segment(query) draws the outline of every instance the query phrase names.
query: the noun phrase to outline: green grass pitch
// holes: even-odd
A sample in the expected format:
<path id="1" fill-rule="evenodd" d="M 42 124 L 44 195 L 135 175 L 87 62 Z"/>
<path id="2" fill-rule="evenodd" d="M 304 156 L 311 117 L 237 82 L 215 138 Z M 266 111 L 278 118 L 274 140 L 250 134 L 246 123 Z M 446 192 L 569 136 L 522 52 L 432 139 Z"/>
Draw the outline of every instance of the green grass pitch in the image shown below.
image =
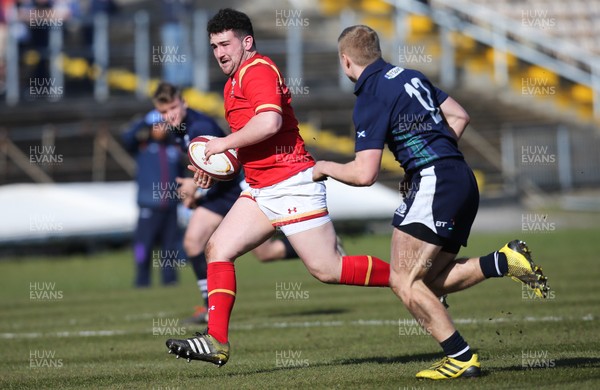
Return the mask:
<path id="1" fill-rule="evenodd" d="M 238 295 L 232 318 L 230 361 L 221 368 L 204 362 L 177 360 L 166 352 L 165 341 L 169 336 L 186 337 L 201 329 L 181 322 L 200 300 L 191 269 L 181 269 L 181 283 L 174 287 L 133 290 L 133 262 L 130 251 L 56 259 L 33 259 L 0 262 L 2 281 L 0 288 L 0 388 L 121 389 L 253 389 L 324 388 L 355 389 L 511 388 L 600 389 L 600 267 L 598 261 L 600 229 L 584 230 L 563 230 L 537 234 L 472 234 L 469 247 L 461 255 L 487 254 L 517 236 L 527 240 L 536 261 L 542 265 L 553 290 L 548 301 L 540 302 L 509 278 L 491 280 L 449 297 L 450 310 L 459 330 L 480 356 L 484 376 L 477 379 L 436 382 L 415 380 L 415 373 L 441 357 L 439 345 L 410 321 L 410 316 L 389 289 L 323 285 L 311 277 L 299 261 L 260 264 L 249 255 L 237 261 Z M 345 236 L 345 245 L 349 253 L 371 254 L 387 260 L 389 256 L 389 236 Z"/>

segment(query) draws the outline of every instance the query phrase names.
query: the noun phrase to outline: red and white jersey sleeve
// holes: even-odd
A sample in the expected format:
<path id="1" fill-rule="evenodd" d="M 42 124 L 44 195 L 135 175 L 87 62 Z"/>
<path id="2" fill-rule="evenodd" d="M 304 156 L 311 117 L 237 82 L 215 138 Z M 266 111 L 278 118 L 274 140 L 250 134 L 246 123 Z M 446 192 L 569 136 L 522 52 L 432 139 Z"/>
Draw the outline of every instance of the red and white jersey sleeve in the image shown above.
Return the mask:
<path id="1" fill-rule="evenodd" d="M 224 93 L 226 118 L 233 132 L 241 130 L 252 117 L 263 112 L 273 111 L 282 115 L 282 127 L 275 135 L 257 144 L 238 149 L 238 157 L 243 165 L 247 181 L 251 187 L 260 188 L 272 185 L 282 181 L 314 165 L 314 160 L 306 150 L 304 142 L 299 133 L 297 120 L 291 106 L 291 95 L 277 67 L 268 57 L 257 54 L 241 65 L 235 75 L 226 82 Z"/>

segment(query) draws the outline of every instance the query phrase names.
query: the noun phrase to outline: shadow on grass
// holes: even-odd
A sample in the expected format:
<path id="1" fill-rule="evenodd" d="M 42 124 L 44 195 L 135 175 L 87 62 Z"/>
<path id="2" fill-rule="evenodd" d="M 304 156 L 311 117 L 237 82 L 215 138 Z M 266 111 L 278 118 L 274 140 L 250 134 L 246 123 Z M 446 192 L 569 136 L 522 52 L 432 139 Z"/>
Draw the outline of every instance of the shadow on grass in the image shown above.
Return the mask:
<path id="1" fill-rule="evenodd" d="M 439 360 L 441 357 L 441 353 L 429 353 L 425 354 L 416 354 L 410 355 L 369 357 L 361 358 L 339 359 L 329 362 L 311 362 L 309 367 L 300 365 L 299 366 L 279 367 L 262 368 L 240 372 L 231 372 L 223 375 L 225 376 L 232 377 L 243 375 L 270 373 L 286 370 L 296 370 L 309 368 L 328 367 L 339 366 L 358 365 L 371 363 L 384 364 L 391 364 L 415 362 L 423 362 L 427 366 L 435 361 Z"/>
<path id="2" fill-rule="evenodd" d="M 535 370 L 555 368 L 585 368 L 600 367 L 600 358 L 584 357 L 579 357 L 577 358 L 573 358 L 553 359 L 527 362 L 527 364 L 518 365 L 514 365 L 506 367 L 495 368 L 491 371 L 512 371 Z"/>
<path id="3" fill-rule="evenodd" d="M 422 362 L 426 364 L 432 363 L 442 358 L 442 353 L 426 353 L 424 354 L 416 354 L 396 356 L 383 356 L 359 358 L 339 359 L 330 364 L 335 365 L 367 364 L 369 363 L 386 364 L 406 363 L 417 362 Z"/>
<path id="4" fill-rule="evenodd" d="M 318 362 L 311 361 L 310 366 L 300 365 L 294 366 L 280 367 L 274 366 L 265 368 L 247 369 L 238 366 L 239 371 L 223 373 L 222 376 L 231 377 L 259 374 L 263 374 L 310 368 L 352 366 L 372 363 L 389 365 L 396 364 L 423 363 L 423 369 L 441 358 L 441 353 L 424 353 L 420 354 L 389 356 L 376 356 L 360 358 L 337 359 L 329 362 L 323 360 Z M 568 358 L 554 360 L 554 367 L 573 368 L 581 368 L 600 367 L 600 358 Z M 492 368 L 485 367 L 485 362 L 482 368 L 481 377 L 486 377 L 496 372 L 515 371 L 519 371 L 539 369 L 547 369 L 550 367 L 524 367 L 520 365 L 514 365 L 506 367 Z M 198 373 L 198 378 L 203 377 L 203 373 Z"/>

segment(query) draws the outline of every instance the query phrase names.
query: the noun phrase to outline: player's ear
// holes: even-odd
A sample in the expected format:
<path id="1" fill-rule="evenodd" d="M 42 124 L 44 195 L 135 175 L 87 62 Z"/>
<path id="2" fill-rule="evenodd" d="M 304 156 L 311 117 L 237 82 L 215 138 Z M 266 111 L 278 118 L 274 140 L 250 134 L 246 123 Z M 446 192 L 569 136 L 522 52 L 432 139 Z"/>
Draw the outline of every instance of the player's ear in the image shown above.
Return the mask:
<path id="1" fill-rule="evenodd" d="M 349 57 L 346 54 L 342 53 L 341 56 L 341 63 L 343 68 L 346 69 L 350 69 L 351 65 L 351 61 Z"/>
<path id="2" fill-rule="evenodd" d="M 243 46 L 246 51 L 250 51 L 253 48 L 254 44 L 254 39 L 251 35 L 247 35 L 243 38 L 242 42 Z"/>

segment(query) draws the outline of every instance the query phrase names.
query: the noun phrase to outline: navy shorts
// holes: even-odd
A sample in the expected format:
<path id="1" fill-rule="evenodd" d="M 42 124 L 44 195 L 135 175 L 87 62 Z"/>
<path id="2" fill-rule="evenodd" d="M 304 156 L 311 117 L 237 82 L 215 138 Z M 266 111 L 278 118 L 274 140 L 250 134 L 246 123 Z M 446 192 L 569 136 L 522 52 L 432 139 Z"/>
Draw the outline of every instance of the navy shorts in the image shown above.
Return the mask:
<path id="1" fill-rule="evenodd" d="M 478 211 L 479 199 L 479 192 L 473 172 L 464 160 L 456 159 L 444 159 L 431 163 L 413 174 L 405 185 L 407 190 L 402 202 L 395 212 L 392 225 L 404 232 L 419 239 L 442 247 L 443 252 L 458 253 L 461 246 L 466 246 L 472 225 Z"/>
<path id="2" fill-rule="evenodd" d="M 222 181 L 218 182 L 203 196 L 196 202 L 197 206 L 205 208 L 222 216 L 225 216 L 239 197 L 242 190 L 242 186 L 245 185 L 245 181 L 234 180 L 232 181 Z"/>

